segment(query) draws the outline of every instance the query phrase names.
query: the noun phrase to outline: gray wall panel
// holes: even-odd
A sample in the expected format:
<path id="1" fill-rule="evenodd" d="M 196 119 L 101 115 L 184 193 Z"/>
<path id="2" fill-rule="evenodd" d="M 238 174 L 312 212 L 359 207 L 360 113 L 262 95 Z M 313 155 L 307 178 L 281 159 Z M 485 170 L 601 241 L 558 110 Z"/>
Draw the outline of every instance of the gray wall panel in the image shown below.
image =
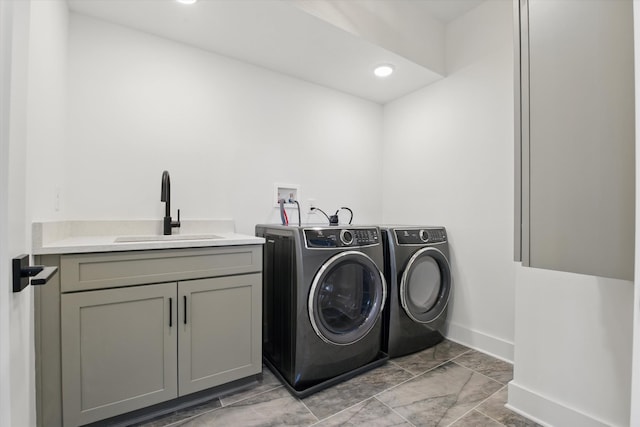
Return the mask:
<path id="1" fill-rule="evenodd" d="M 628 0 L 599 1 L 566 0 L 560 1 L 528 0 L 528 72 L 529 146 L 527 151 L 523 140 L 523 208 L 527 191 L 529 207 L 523 214 L 523 263 L 530 266 L 600 276 L 632 280 L 634 263 L 635 171 L 634 72 L 632 2 Z M 527 119 L 523 107 L 523 123 Z M 527 175 L 524 164 L 530 168 Z"/>

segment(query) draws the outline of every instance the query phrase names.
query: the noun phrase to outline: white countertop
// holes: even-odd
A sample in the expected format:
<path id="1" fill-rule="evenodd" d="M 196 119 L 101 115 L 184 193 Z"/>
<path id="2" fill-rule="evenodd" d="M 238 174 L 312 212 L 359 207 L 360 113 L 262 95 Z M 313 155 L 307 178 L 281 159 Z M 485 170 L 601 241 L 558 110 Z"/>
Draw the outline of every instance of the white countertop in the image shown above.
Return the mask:
<path id="1" fill-rule="evenodd" d="M 162 236 L 162 220 L 125 220 L 121 221 L 74 221 L 36 222 L 32 224 L 33 236 L 33 255 L 101 252 L 208 247 L 264 244 L 264 238 L 235 233 L 233 220 L 182 220 L 180 228 L 174 228 L 171 236 Z"/>

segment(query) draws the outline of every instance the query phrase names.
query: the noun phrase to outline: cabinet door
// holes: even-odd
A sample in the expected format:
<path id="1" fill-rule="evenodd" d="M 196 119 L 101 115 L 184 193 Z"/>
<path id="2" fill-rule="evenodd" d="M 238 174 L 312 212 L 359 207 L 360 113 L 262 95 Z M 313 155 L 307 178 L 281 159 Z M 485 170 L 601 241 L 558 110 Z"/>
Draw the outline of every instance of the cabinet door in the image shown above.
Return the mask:
<path id="1" fill-rule="evenodd" d="M 168 400 L 177 396 L 177 336 L 176 283 L 154 285 L 67 294 L 61 296 L 61 316 L 63 416 L 65 426 L 75 426 L 99 420 Z"/>
<path id="2" fill-rule="evenodd" d="M 179 282 L 178 288 L 179 302 L 179 394 L 184 395 L 246 377 L 261 372 L 261 274 L 243 275 Z"/>
<path id="3" fill-rule="evenodd" d="M 634 274 L 635 177 L 633 1 L 521 0 L 520 17 L 521 31 L 522 117 L 522 262 L 528 266 L 630 280 Z"/>

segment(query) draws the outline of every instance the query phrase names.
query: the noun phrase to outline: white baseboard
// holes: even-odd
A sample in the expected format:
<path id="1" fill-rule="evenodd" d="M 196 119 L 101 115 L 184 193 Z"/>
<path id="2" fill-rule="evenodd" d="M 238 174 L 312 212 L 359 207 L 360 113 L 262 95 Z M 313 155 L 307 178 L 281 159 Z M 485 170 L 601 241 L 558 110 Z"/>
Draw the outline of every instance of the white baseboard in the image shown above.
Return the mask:
<path id="1" fill-rule="evenodd" d="M 511 410 L 524 416 L 534 421 L 543 426 L 559 426 L 602 427 L 609 427 L 613 424 L 605 422 L 585 413 L 548 398 L 530 390 L 518 384 L 513 380 L 508 385 L 508 401 L 505 406 Z"/>
<path id="2" fill-rule="evenodd" d="M 447 339 L 464 345 L 508 362 L 513 364 L 514 354 L 514 344 L 505 340 L 453 323 L 446 322 L 444 334 Z"/>

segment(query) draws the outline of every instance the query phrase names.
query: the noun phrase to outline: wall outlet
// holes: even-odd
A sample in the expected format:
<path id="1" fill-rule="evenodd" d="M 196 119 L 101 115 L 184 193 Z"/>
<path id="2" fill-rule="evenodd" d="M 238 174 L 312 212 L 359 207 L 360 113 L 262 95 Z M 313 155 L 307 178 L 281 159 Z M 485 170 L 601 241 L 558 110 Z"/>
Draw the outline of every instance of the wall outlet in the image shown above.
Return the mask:
<path id="1" fill-rule="evenodd" d="M 54 210 L 55 212 L 59 212 L 60 210 L 60 189 L 57 185 L 54 190 Z"/>
<path id="2" fill-rule="evenodd" d="M 296 200 L 300 203 L 300 186 L 296 184 L 274 184 L 274 206 L 279 207 L 278 199 L 285 199 L 285 205 L 288 207 L 293 207 L 297 208 L 297 204 L 287 202 L 291 199 Z"/>

